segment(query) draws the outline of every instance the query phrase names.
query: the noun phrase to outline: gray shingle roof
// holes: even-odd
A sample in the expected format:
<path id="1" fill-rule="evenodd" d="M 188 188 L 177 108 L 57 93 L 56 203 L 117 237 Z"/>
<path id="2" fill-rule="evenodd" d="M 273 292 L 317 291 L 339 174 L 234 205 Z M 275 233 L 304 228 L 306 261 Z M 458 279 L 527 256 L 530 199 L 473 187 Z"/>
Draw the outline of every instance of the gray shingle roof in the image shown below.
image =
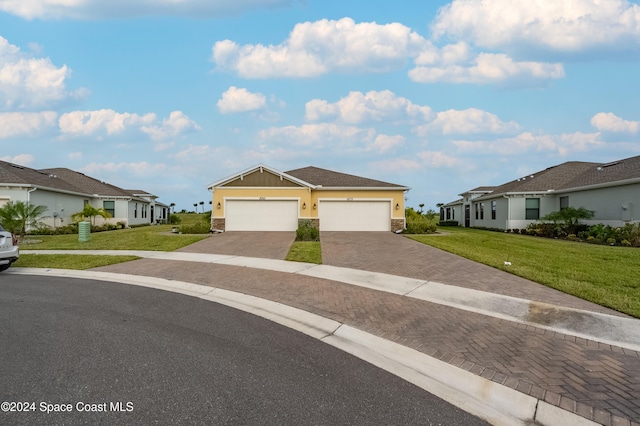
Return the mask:
<path id="1" fill-rule="evenodd" d="M 41 186 L 60 190 L 86 194 L 87 192 L 67 181 L 58 177 L 55 173 L 51 173 L 45 170 L 37 170 L 11 163 L 0 161 L 0 183 L 7 184 L 17 184 Z"/>
<path id="2" fill-rule="evenodd" d="M 52 174 L 74 186 L 82 189 L 82 192 L 105 197 L 122 197 L 133 198 L 132 194 L 120 188 L 115 186 L 66 168 L 54 168 L 50 169 L 44 169 L 41 171 Z"/>
<path id="3" fill-rule="evenodd" d="M 556 191 L 584 187 L 599 184 L 611 184 L 632 179 L 640 179 L 640 156 L 629 158 L 609 163 L 575 162 L 566 162 L 506 183 L 495 188 L 492 193 L 478 198 L 487 198 L 506 193 L 546 192 L 552 190 Z"/>
<path id="4" fill-rule="evenodd" d="M 406 189 L 406 187 L 400 185 L 362 177 L 346 174 L 311 166 L 285 172 L 286 174 L 302 180 L 313 185 L 325 187 L 373 188 Z"/>

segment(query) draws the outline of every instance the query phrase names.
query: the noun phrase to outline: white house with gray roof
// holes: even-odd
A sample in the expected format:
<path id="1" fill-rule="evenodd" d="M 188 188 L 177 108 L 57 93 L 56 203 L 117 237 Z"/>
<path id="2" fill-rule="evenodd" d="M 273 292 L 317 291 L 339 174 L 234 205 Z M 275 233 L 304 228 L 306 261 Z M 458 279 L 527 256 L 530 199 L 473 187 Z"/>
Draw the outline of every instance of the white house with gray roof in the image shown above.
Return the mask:
<path id="1" fill-rule="evenodd" d="M 594 218 L 582 222 L 588 224 L 600 223 L 612 226 L 623 226 L 640 222 L 640 155 L 608 163 L 568 162 L 525 176 L 496 187 L 483 187 L 461 194 L 462 199 L 444 205 L 440 213 L 446 215 L 446 208 L 458 208 L 462 215 L 458 221 L 466 227 L 483 227 L 505 229 L 523 229 L 543 216 L 566 207 L 583 208 L 594 211 Z"/>
<path id="2" fill-rule="evenodd" d="M 22 201 L 37 205 L 43 205 L 47 207 L 44 223 L 53 227 L 63 226 L 72 222 L 71 216 L 75 213 L 82 211 L 86 203 L 96 208 L 103 208 L 114 216 L 107 221 L 114 224 L 122 222 L 128 225 L 148 224 L 153 222 L 155 217 L 152 213 L 152 206 L 158 203 L 148 197 L 137 195 L 115 186 L 66 168 L 56 168 L 37 170 L 11 163 L 0 161 L 0 207 L 10 201 Z M 103 223 L 102 217 L 98 217 L 95 222 L 99 225 Z"/>

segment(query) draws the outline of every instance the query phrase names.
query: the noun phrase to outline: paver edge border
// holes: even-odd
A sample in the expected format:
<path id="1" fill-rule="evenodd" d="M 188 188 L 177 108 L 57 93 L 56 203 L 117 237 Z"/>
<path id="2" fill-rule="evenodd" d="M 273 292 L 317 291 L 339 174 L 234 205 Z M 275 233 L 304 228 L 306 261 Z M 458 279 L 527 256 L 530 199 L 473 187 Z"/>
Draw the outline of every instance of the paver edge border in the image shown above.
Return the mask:
<path id="1" fill-rule="evenodd" d="M 117 273 L 44 268 L 21 268 L 11 270 L 5 274 L 50 276 L 86 279 L 140 286 L 177 293 L 225 305 L 263 318 L 300 332 L 359 358 L 413 384 L 454 405 L 495 425 L 534 424 L 548 426 L 559 424 L 575 426 L 593 426 L 599 424 L 590 420 L 459 368 L 407 347 L 333 320 L 284 304 L 233 291 L 180 281 Z"/>

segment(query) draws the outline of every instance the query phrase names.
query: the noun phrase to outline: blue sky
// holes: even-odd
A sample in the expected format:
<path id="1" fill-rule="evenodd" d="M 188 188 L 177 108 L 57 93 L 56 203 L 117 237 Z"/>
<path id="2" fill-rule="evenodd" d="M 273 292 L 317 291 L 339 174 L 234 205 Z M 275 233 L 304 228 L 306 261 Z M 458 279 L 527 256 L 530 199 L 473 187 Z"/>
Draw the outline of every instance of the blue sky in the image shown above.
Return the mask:
<path id="1" fill-rule="evenodd" d="M 311 165 L 410 186 L 407 205 L 433 207 L 477 186 L 496 185 L 566 161 L 607 162 L 640 154 L 640 3 L 626 0 L 591 0 L 516 2 L 511 0 L 395 1 L 362 1 L 274 0 L 0 0 L 0 159 L 36 168 L 67 167 L 119 186 L 150 191 L 179 210 L 210 199 L 207 184 L 262 162 L 283 171 Z"/>

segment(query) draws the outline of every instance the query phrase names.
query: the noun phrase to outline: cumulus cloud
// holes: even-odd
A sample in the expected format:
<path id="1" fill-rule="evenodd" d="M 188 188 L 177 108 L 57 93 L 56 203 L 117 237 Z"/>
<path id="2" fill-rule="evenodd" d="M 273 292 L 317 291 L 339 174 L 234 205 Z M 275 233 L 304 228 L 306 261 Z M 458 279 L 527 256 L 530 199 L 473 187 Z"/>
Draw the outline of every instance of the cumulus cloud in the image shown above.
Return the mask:
<path id="1" fill-rule="evenodd" d="M 29 154 L 18 154 L 20 155 L 12 156 L 6 156 L 0 157 L 0 160 L 24 166 L 29 166 L 35 161 L 35 157 L 33 155 Z"/>
<path id="2" fill-rule="evenodd" d="M 427 83 L 443 82 L 464 83 L 497 83 L 509 80 L 546 80 L 564 77 L 564 70 L 561 64 L 516 61 L 504 54 L 474 53 L 469 44 L 463 41 L 439 47 L 401 23 L 379 24 L 372 22 L 356 23 L 350 17 L 337 20 L 324 20 L 297 24 L 284 42 L 278 45 L 240 45 L 230 40 L 217 41 L 212 48 L 212 57 L 218 70 L 235 72 L 243 78 L 314 77 L 331 72 L 350 73 L 363 73 L 386 72 L 401 69 L 413 61 L 416 66 L 408 75 L 413 81 Z M 319 109 L 323 105 L 314 105 Z"/>
<path id="3" fill-rule="evenodd" d="M 254 111 L 262 109 L 266 106 L 266 97 L 260 93 L 251 93 L 245 88 L 238 88 L 232 85 L 228 90 L 223 93 L 221 99 L 217 102 L 217 106 L 220 112 L 224 114 L 231 113 Z"/>
<path id="4" fill-rule="evenodd" d="M 296 1 L 290 0 L 177 0 L 111 0 L 106 2 L 102 0 L 0 0 L 0 10 L 9 13 L 28 19 L 59 19 L 63 18 L 84 19 L 97 19 L 148 16 L 184 16 L 200 18 L 205 17 L 216 17 L 234 15 L 247 11 L 258 9 L 271 9 L 292 6 Z"/>
<path id="5" fill-rule="evenodd" d="M 445 135 L 456 134 L 486 134 L 484 133 L 497 134 L 511 133 L 519 131 L 520 127 L 515 121 L 503 122 L 497 115 L 475 108 L 471 108 L 464 110 L 449 110 L 437 113 L 435 119 L 429 123 L 415 128 L 416 133 L 420 136 L 425 136 L 430 133 L 440 133 Z"/>
<path id="6" fill-rule="evenodd" d="M 401 68 L 407 64 L 408 58 L 417 55 L 428 42 L 409 28 L 399 23 L 393 23 L 382 25 L 374 23 L 356 23 L 350 18 L 343 18 L 339 20 L 323 20 L 297 24 L 284 42 L 278 45 L 265 46 L 260 44 L 241 46 L 230 40 L 220 41 L 214 44 L 212 51 L 218 69 L 235 71 L 243 78 L 300 77 L 313 77 L 333 71 L 342 72 L 384 72 Z"/>
<path id="7" fill-rule="evenodd" d="M 455 0 L 441 9 L 431 27 L 435 37 L 446 37 L 470 41 L 477 46 L 493 49 L 517 50 L 521 47 L 528 47 L 559 52 L 582 52 L 590 49 L 637 50 L 640 45 L 640 6 L 627 0 L 579 0 L 565 1 L 549 0 L 527 1 L 499 0 Z"/>
<path id="8" fill-rule="evenodd" d="M 401 135 L 377 135 L 373 143 L 370 147 L 371 150 L 374 150 L 380 153 L 384 153 L 392 150 L 395 148 L 403 145 L 405 141 L 405 137 Z"/>
<path id="9" fill-rule="evenodd" d="M 523 82 L 540 81 L 563 78 L 565 74 L 563 65 L 559 63 L 550 63 L 526 61 L 515 61 L 510 57 L 504 54 L 479 53 L 470 63 L 458 64 L 448 64 L 428 66 L 419 66 L 409 71 L 409 76 L 414 82 L 431 83 L 441 82 L 460 83 L 473 83 L 477 84 L 509 82 Z"/>
<path id="10" fill-rule="evenodd" d="M 16 46 L 11 44 L 4 38 L 0 36 L 0 110 L 23 110 L 48 108 L 69 100 L 81 99 L 87 96 L 89 92 L 85 89 L 79 89 L 75 91 L 68 91 L 65 82 L 71 75 L 71 70 L 65 65 L 57 67 L 47 58 L 33 58 L 24 53 Z"/>
<path id="11" fill-rule="evenodd" d="M 197 124 L 181 111 L 172 111 L 168 119 L 163 119 L 161 124 L 147 125 L 143 125 L 140 129 L 147 134 L 154 140 L 161 140 L 174 137 L 192 131 L 202 129 Z"/>
<path id="12" fill-rule="evenodd" d="M 628 133 L 635 134 L 639 132 L 640 128 L 640 121 L 633 121 L 625 120 L 612 113 L 606 113 L 602 112 L 593 116 L 591 120 L 591 125 L 598 130 L 619 133 Z"/>
<path id="13" fill-rule="evenodd" d="M 368 122 L 376 122 L 415 119 L 424 120 L 429 118 L 433 114 L 428 106 L 420 106 L 403 97 L 399 97 L 389 90 L 382 91 L 370 91 L 366 93 L 353 91 L 335 103 L 330 103 L 325 100 L 315 99 L 306 104 L 306 119 L 310 121 L 318 121 L 330 119 L 338 119 L 343 123 L 357 124 Z"/>
<path id="14" fill-rule="evenodd" d="M 27 112 L 10 112 L 0 113 L 0 139 L 14 137 L 18 136 L 23 137 L 36 135 L 44 131 L 55 128 L 56 123 L 57 113 L 49 110 L 44 112 L 31 113 Z"/>
<path id="15" fill-rule="evenodd" d="M 464 162 L 458 158 L 453 157 L 440 151 L 420 151 L 413 158 L 402 157 L 379 161 L 373 163 L 375 168 L 387 173 L 403 173 L 421 170 L 427 170 L 437 168 L 449 168 L 461 166 Z"/>
<path id="16" fill-rule="evenodd" d="M 177 136 L 185 132 L 199 129 L 199 126 L 181 111 L 173 111 L 168 118 L 159 123 L 155 114 L 151 113 L 140 115 L 133 113 L 119 113 L 110 109 L 88 111 L 75 111 L 63 114 L 59 120 L 60 131 L 65 136 L 96 136 L 101 137 L 105 135 L 110 136 L 119 134 L 131 129 L 138 130 L 148 135 L 154 140 L 159 140 Z"/>

